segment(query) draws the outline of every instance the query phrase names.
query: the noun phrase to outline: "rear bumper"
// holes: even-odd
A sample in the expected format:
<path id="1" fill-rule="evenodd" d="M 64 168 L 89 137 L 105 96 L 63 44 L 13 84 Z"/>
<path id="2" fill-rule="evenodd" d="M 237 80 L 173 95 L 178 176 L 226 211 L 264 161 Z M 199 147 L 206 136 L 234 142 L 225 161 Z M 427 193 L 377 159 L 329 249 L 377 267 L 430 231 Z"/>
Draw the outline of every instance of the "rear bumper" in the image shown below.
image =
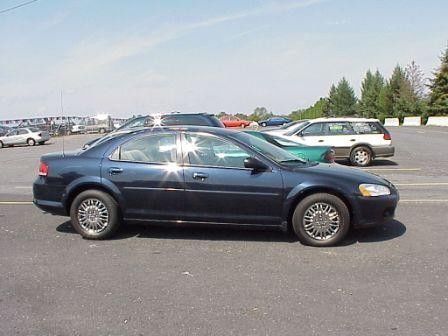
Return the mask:
<path id="1" fill-rule="evenodd" d="M 372 147 L 372 149 L 374 157 L 390 157 L 394 156 L 395 151 L 395 147 L 393 146 L 378 146 L 376 147 Z"/>
<path id="2" fill-rule="evenodd" d="M 34 205 L 43 211 L 55 215 L 66 216 L 68 215 L 64 207 L 61 202 L 57 202 L 51 201 L 42 200 L 34 199 L 33 201 Z"/>
<path id="3" fill-rule="evenodd" d="M 357 205 L 354 211 L 353 225 L 355 228 L 370 227 L 381 225 L 394 218 L 395 212 L 399 199 L 399 194 L 395 192 L 392 194 L 387 196 L 373 197 L 356 196 L 355 203 Z"/>

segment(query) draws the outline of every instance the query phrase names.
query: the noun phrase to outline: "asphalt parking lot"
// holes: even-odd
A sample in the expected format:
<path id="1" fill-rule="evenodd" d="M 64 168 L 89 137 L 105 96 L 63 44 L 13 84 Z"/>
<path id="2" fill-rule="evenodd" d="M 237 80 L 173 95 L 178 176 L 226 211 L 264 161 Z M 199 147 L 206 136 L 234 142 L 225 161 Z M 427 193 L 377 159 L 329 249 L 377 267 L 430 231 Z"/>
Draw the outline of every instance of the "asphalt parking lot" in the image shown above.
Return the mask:
<path id="1" fill-rule="evenodd" d="M 41 154 L 62 150 L 62 140 L 58 138 L 43 146 L 0 149 L 0 270 L 0 335 L 315 335 L 448 335 L 448 295 L 448 190 L 448 129 L 435 127 L 390 128 L 397 155 L 390 160 L 378 161 L 366 170 L 386 177 L 398 187 L 401 197 L 395 221 L 383 227 L 353 232 L 340 246 L 329 248 L 304 247 L 291 236 L 279 232 L 144 226 L 123 227 L 116 239 L 105 241 L 85 241 L 72 230 L 67 218 L 44 214 L 32 205 L 32 184 Z M 65 137 L 65 149 L 75 149 L 95 135 Z"/>

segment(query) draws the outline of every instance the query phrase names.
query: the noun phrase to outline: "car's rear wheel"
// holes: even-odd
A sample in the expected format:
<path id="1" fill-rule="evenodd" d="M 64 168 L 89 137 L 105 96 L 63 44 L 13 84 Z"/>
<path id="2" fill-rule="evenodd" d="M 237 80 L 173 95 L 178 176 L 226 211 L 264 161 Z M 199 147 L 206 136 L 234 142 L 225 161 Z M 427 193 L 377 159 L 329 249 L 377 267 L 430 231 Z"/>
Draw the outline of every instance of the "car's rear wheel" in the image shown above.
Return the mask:
<path id="1" fill-rule="evenodd" d="M 36 142 L 34 139 L 30 138 L 27 140 L 27 144 L 30 146 L 35 146 Z"/>
<path id="2" fill-rule="evenodd" d="M 0 142 L 0 148 L 3 148 L 4 146 L 3 142 L 1 140 Z"/>
<path id="3" fill-rule="evenodd" d="M 334 195 L 326 193 L 317 193 L 306 197 L 298 204 L 294 212 L 292 220 L 292 225 L 295 233 L 301 242 L 307 245 L 324 247 L 336 244 L 342 240 L 346 235 L 350 226 L 350 216 L 348 208 L 340 198 Z"/>
<path id="4" fill-rule="evenodd" d="M 118 206 L 115 200 L 107 193 L 97 190 L 88 190 L 79 194 L 74 200 L 71 205 L 70 214 L 72 225 L 77 232 L 85 238 L 90 239 L 105 239 L 111 237 L 116 231 L 120 225 L 120 218 Z"/>
<path id="5" fill-rule="evenodd" d="M 268 125 L 265 123 L 261 123 L 261 125 L 262 127 L 266 127 Z"/>
<path id="6" fill-rule="evenodd" d="M 352 165 L 363 167 L 368 166 L 371 162 L 372 158 L 372 154 L 371 150 L 367 147 L 363 146 L 360 146 L 353 149 L 350 155 L 350 161 Z"/>

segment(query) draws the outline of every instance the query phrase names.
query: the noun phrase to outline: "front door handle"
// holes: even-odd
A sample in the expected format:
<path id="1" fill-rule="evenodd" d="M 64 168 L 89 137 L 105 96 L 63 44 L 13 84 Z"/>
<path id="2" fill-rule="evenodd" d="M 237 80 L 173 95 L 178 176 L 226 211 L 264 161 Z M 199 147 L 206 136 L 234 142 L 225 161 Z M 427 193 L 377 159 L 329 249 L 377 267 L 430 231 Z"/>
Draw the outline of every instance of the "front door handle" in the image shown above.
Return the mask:
<path id="1" fill-rule="evenodd" d="M 318 140 L 318 142 L 324 142 L 324 140 L 320 139 L 322 140 Z"/>
<path id="2" fill-rule="evenodd" d="M 351 142 L 355 142 L 357 140 L 355 139 L 350 139 Z"/>
<path id="3" fill-rule="evenodd" d="M 117 175 L 122 173 L 123 171 L 123 169 L 121 168 L 115 167 L 113 167 L 109 169 L 109 175 Z"/>
<path id="4" fill-rule="evenodd" d="M 193 179 L 195 179 L 203 181 L 209 177 L 210 176 L 206 173 L 199 172 L 195 172 L 194 174 L 193 172 Z"/>

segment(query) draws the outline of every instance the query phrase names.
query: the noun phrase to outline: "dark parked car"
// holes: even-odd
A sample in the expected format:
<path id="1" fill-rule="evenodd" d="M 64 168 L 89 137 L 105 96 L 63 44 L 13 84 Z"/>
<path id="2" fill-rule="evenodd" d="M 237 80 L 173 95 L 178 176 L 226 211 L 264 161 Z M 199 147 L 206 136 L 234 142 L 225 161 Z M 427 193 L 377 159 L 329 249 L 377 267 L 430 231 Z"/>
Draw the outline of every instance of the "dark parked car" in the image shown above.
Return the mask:
<path id="1" fill-rule="evenodd" d="M 265 141 L 245 133 L 221 128 L 199 127 L 173 127 L 165 128 L 144 129 L 115 136 L 86 150 L 44 155 L 41 159 L 39 175 L 33 186 L 34 202 L 40 209 L 54 214 L 70 216 L 74 229 L 84 237 L 91 239 L 102 239 L 112 236 L 122 222 L 131 221 L 164 223 L 169 222 L 178 225 L 195 224 L 246 226 L 286 230 L 291 227 L 302 242 L 313 246 L 326 246 L 335 244 L 345 237 L 350 227 L 372 226 L 383 223 L 393 217 L 398 200 L 398 192 L 390 182 L 378 176 L 352 168 L 307 162 Z"/>
<path id="2" fill-rule="evenodd" d="M 140 127 L 169 126 L 182 125 L 208 126 L 213 127 L 225 127 L 223 123 L 217 118 L 214 115 L 206 113 L 179 113 L 178 112 L 165 114 L 155 115 L 142 116 L 136 117 L 128 121 L 117 129 L 114 131 L 120 131 L 122 130 Z"/>
<path id="3" fill-rule="evenodd" d="M 286 117 L 271 117 L 271 118 L 264 120 L 259 121 L 258 124 L 262 126 L 262 127 L 271 126 L 279 126 L 292 122 L 292 120 Z"/>

